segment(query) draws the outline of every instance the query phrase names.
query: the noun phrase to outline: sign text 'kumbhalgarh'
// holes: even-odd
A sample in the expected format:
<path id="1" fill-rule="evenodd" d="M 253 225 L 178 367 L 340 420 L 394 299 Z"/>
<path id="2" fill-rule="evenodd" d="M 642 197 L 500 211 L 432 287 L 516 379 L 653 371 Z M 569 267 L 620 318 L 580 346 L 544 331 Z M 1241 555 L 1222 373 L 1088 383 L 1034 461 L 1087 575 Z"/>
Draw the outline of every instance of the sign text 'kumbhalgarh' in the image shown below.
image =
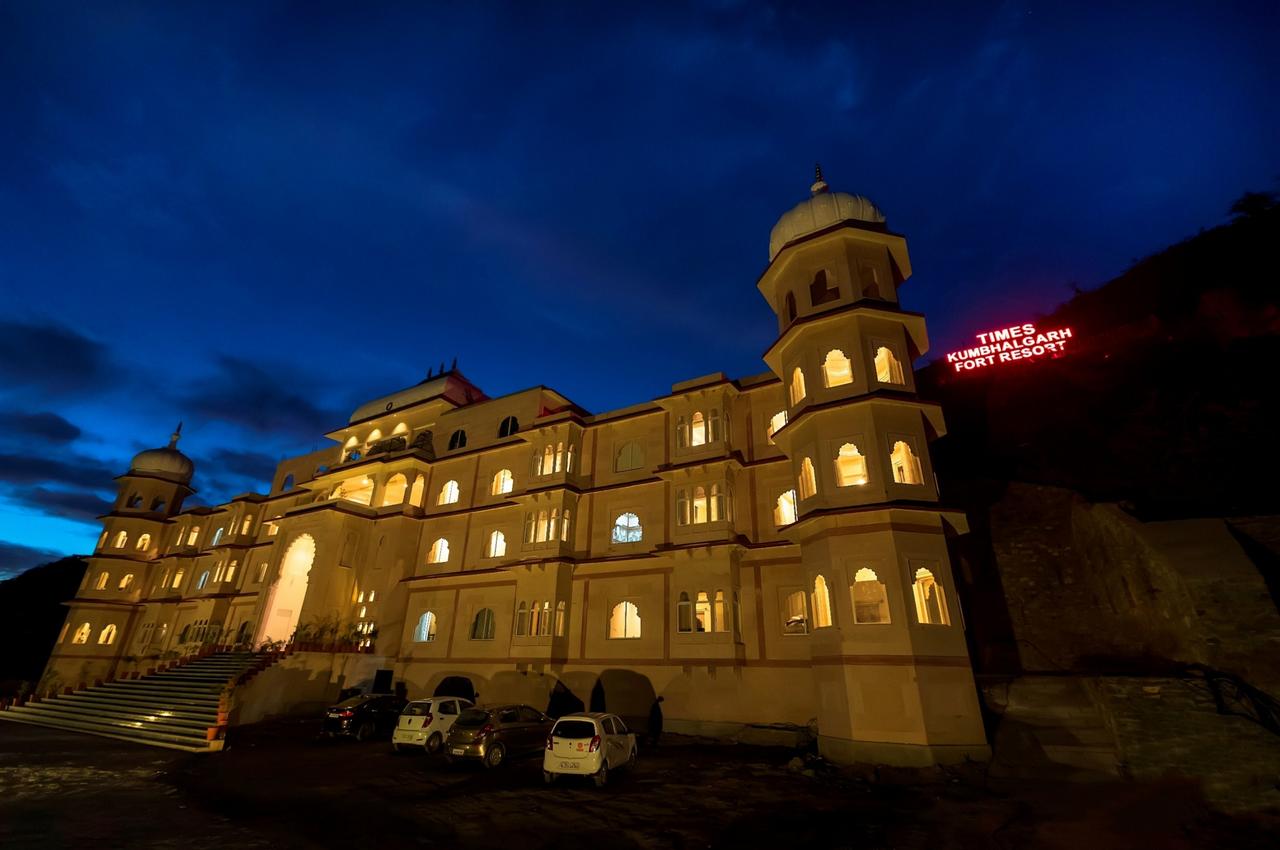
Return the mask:
<path id="1" fill-rule="evenodd" d="M 946 360 L 958 372 L 974 370 L 1001 363 L 1060 356 L 1066 351 L 1068 341 L 1073 337 L 1071 328 L 1061 328 L 1044 332 L 1038 331 L 1034 324 L 1025 323 L 1002 329 L 976 334 L 979 345 L 946 354 Z"/>

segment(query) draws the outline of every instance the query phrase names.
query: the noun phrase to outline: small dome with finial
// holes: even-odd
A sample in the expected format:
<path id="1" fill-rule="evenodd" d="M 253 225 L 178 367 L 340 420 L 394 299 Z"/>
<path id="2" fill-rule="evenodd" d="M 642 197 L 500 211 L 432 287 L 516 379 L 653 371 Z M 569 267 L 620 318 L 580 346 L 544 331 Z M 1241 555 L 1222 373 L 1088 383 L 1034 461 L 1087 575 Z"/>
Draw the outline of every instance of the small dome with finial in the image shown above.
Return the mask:
<path id="1" fill-rule="evenodd" d="M 133 458 L 129 470 L 130 474 L 141 474 L 165 479 L 186 485 L 190 483 L 194 473 L 194 465 L 190 458 L 177 449 L 177 443 L 181 436 L 181 421 L 172 435 L 168 447 L 149 449 L 139 453 Z"/>
<path id="2" fill-rule="evenodd" d="M 853 221 L 883 226 L 886 220 L 883 214 L 867 197 L 832 191 L 824 179 L 820 164 L 815 166 L 815 182 L 810 186 L 811 197 L 797 205 L 782 216 L 772 229 L 770 237 L 769 260 L 773 260 L 784 246 L 795 240 L 823 229 L 842 221 Z"/>

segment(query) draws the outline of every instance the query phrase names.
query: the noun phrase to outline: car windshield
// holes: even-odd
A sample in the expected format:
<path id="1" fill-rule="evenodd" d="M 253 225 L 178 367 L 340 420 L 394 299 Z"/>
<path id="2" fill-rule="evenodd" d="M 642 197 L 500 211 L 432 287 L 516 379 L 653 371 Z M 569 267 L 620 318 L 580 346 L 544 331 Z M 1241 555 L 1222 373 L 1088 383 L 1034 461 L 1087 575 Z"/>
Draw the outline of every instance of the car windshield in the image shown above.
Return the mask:
<path id="1" fill-rule="evenodd" d="M 352 697 L 336 705 L 335 708 L 353 708 L 361 705 L 371 699 L 371 697 L 367 695 L 361 695 L 359 696 Z"/>
<path id="2" fill-rule="evenodd" d="M 574 719 L 576 720 L 562 720 L 557 723 L 552 733 L 554 737 L 570 739 L 585 739 L 594 737 L 597 733 L 594 722 L 586 720 Z"/>
<path id="3" fill-rule="evenodd" d="M 482 709 L 467 709 L 460 714 L 455 725 L 460 726 L 478 726 L 482 725 L 489 720 L 489 712 Z"/>
<path id="4" fill-rule="evenodd" d="M 406 716 L 424 716 L 431 713 L 431 703 L 427 702 L 410 702 L 404 709 L 402 714 Z"/>

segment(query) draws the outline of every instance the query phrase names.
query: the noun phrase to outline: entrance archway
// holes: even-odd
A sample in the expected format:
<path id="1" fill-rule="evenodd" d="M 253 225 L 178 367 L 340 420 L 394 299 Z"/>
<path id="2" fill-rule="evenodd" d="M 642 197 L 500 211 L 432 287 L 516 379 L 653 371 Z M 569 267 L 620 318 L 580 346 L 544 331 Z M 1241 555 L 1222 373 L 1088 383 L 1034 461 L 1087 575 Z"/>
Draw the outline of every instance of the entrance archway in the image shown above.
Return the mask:
<path id="1" fill-rule="evenodd" d="M 288 641 L 296 630 L 307 588 L 309 575 L 316 552 L 315 540 L 308 534 L 301 534 L 291 542 L 283 558 L 279 577 L 269 590 L 255 644 L 260 644 L 266 641 Z"/>

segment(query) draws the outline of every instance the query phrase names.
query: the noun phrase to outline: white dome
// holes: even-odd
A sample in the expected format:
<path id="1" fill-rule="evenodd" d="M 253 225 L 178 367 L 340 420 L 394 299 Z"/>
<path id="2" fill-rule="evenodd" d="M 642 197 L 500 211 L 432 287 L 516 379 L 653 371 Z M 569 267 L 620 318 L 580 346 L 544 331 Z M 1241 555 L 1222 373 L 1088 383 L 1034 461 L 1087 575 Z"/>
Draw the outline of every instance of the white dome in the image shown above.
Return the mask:
<path id="1" fill-rule="evenodd" d="M 818 231 L 842 221 L 855 221 L 883 225 L 886 221 L 882 212 L 867 197 L 839 192 L 831 192 L 820 176 L 811 188 L 812 196 L 782 215 L 771 231 L 769 257 L 770 263 L 785 245 L 801 237 Z"/>
<path id="2" fill-rule="evenodd" d="M 184 454 L 176 448 L 181 429 L 180 423 L 177 430 L 172 436 L 169 446 L 144 450 L 135 456 L 130 465 L 129 472 L 143 474 L 162 478 L 184 484 L 189 484 L 194 474 L 194 463 Z"/>

